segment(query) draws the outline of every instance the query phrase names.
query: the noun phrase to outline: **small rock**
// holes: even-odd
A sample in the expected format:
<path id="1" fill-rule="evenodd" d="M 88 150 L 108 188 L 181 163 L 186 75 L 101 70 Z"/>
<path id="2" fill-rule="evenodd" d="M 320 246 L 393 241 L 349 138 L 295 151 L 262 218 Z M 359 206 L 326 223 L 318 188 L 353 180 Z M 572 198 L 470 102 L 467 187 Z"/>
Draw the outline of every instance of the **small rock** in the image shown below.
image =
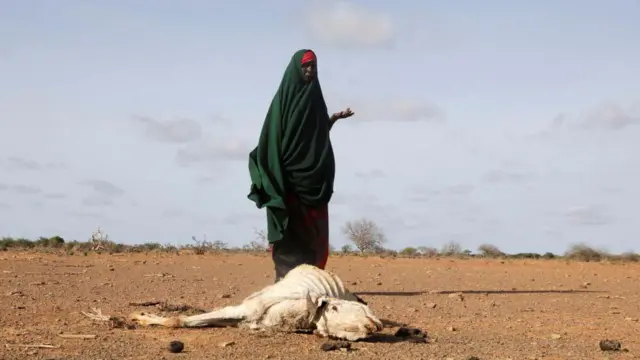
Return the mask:
<path id="1" fill-rule="evenodd" d="M 223 342 L 218 345 L 221 347 L 226 347 L 234 345 L 236 343 L 233 341 L 229 341 L 227 342 Z"/>
<path id="2" fill-rule="evenodd" d="M 179 353 L 183 351 L 184 347 L 184 343 L 180 341 L 176 340 L 172 341 L 171 341 L 169 345 L 169 351 L 173 353 Z"/>
<path id="3" fill-rule="evenodd" d="M 454 326 L 451 326 L 447 327 L 447 330 L 453 332 L 457 331 L 457 327 L 456 329 Z"/>
<path id="4" fill-rule="evenodd" d="M 638 318 L 634 318 L 629 317 L 625 318 L 625 322 L 626 321 L 638 322 L 639 320 Z"/>
<path id="5" fill-rule="evenodd" d="M 437 304 L 435 303 L 428 303 L 424 305 L 428 308 L 432 308 L 430 309 L 436 308 Z"/>
<path id="6" fill-rule="evenodd" d="M 351 343 L 346 341 L 333 341 L 329 342 L 326 342 L 321 345 L 321 350 L 324 351 L 346 350 L 347 351 L 351 350 Z"/>
<path id="7" fill-rule="evenodd" d="M 232 296 L 229 294 L 222 294 L 218 297 L 222 299 L 230 298 Z"/>
<path id="8" fill-rule="evenodd" d="M 559 334 L 551 334 L 551 338 L 555 340 L 557 340 L 561 338 L 562 336 Z"/>
<path id="9" fill-rule="evenodd" d="M 380 286 L 381 284 L 382 286 L 382 282 L 377 282 L 376 285 Z"/>
<path id="10" fill-rule="evenodd" d="M 448 295 L 449 298 L 455 299 L 459 301 L 463 301 L 464 299 L 464 298 L 463 294 L 458 292 L 459 293 L 453 293 Z"/>
<path id="11" fill-rule="evenodd" d="M 602 351 L 619 351 L 622 349 L 620 341 L 614 340 L 604 339 L 606 340 L 602 340 L 599 342 L 599 346 Z"/>

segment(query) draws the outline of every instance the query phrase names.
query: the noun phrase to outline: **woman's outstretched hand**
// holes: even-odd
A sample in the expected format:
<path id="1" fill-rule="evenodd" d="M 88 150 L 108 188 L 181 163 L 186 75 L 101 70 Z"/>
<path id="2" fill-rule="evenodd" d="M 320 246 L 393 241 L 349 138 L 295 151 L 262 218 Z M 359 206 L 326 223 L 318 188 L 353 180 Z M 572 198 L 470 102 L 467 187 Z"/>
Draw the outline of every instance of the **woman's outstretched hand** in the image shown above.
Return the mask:
<path id="1" fill-rule="evenodd" d="M 349 108 L 346 109 L 346 110 L 336 113 L 334 113 L 331 117 L 331 121 L 336 121 L 340 119 L 344 119 L 350 117 L 354 115 L 354 112 Z"/>

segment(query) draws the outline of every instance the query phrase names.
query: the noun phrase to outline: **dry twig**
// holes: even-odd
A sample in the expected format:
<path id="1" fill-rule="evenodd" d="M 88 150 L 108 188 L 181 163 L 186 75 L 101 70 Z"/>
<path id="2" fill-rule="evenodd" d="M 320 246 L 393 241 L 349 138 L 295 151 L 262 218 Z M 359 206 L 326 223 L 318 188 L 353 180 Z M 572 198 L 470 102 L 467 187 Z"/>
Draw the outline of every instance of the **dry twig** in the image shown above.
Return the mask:
<path id="1" fill-rule="evenodd" d="M 154 306 L 158 305 L 162 303 L 161 301 L 146 301 L 142 302 L 131 302 L 130 301 L 129 306 L 144 306 L 142 307 Z"/>
<path id="2" fill-rule="evenodd" d="M 59 334 L 58 336 L 62 338 L 75 339 L 95 339 L 96 337 L 96 335 L 92 334 Z"/>
<path id="3" fill-rule="evenodd" d="M 61 347 L 49 344 L 5 344 L 5 347 L 15 346 L 20 347 L 27 348 L 31 348 L 50 349 L 57 349 Z"/>

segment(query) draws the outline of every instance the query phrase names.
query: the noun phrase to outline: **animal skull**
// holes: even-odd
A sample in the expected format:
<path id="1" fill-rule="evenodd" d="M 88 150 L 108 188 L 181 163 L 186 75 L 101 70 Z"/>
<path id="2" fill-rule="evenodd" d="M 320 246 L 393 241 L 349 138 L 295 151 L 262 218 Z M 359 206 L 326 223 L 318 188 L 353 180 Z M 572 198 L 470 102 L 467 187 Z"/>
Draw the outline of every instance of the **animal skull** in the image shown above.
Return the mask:
<path id="1" fill-rule="evenodd" d="M 316 302 L 317 311 L 313 321 L 317 333 L 322 336 L 354 341 L 365 338 L 371 334 L 383 330 L 383 325 L 379 319 L 374 315 L 368 306 L 359 302 L 339 299 L 322 296 Z"/>

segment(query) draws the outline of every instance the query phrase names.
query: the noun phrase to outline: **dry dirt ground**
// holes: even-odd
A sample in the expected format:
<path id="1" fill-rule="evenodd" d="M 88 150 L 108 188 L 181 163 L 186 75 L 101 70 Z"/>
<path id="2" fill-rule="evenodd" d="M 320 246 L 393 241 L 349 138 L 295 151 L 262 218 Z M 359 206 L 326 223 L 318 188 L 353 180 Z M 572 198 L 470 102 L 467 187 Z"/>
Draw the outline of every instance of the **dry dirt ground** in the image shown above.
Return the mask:
<path id="1" fill-rule="evenodd" d="M 144 308 L 128 305 L 132 302 L 160 300 L 207 309 L 240 302 L 244 297 L 273 281 L 272 264 L 267 256 L 242 254 L 202 255 L 149 254 L 72 256 L 6 252 L 0 254 L 0 359 L 314 359 L 337 358 L 380 359 L 467 359 L 474 355 L 479 359 L 640 359 L 640 264 L 612 264 L 533 260 L 514 260 L 388 259 L 333 256 L 329 261 L 328 269 L 337 273 L 349 287 L 366 300 L 379 317 L 421 328 L 429 334 L 429 344 L 394 342 L 381 336 L 378 342 L 356 342 L 352 351 L 323 352 L 320 347 L 325 340 L 305 334 L 274 334 L 267 336 L 236 328 L 182 329 L 140 328 L 131 330 L 115 328 L 86 319 L 80 312 L 95 307 L 110 315 L 124 315 Z M 597 345 L 601 339 L 618 339 L 628 351 L 602 352 Z M 172 354 L 167 349 L 171 340 L 181 340 L 185 345 L 183 354 Z M 59 334 L 96 334 L 94 339 L 67 339 Z M 56 348 L 35 348 L 22 345 L 49 344 Z M 396 329 L 388 328 L 384 331 L 392 335 Z"/>

